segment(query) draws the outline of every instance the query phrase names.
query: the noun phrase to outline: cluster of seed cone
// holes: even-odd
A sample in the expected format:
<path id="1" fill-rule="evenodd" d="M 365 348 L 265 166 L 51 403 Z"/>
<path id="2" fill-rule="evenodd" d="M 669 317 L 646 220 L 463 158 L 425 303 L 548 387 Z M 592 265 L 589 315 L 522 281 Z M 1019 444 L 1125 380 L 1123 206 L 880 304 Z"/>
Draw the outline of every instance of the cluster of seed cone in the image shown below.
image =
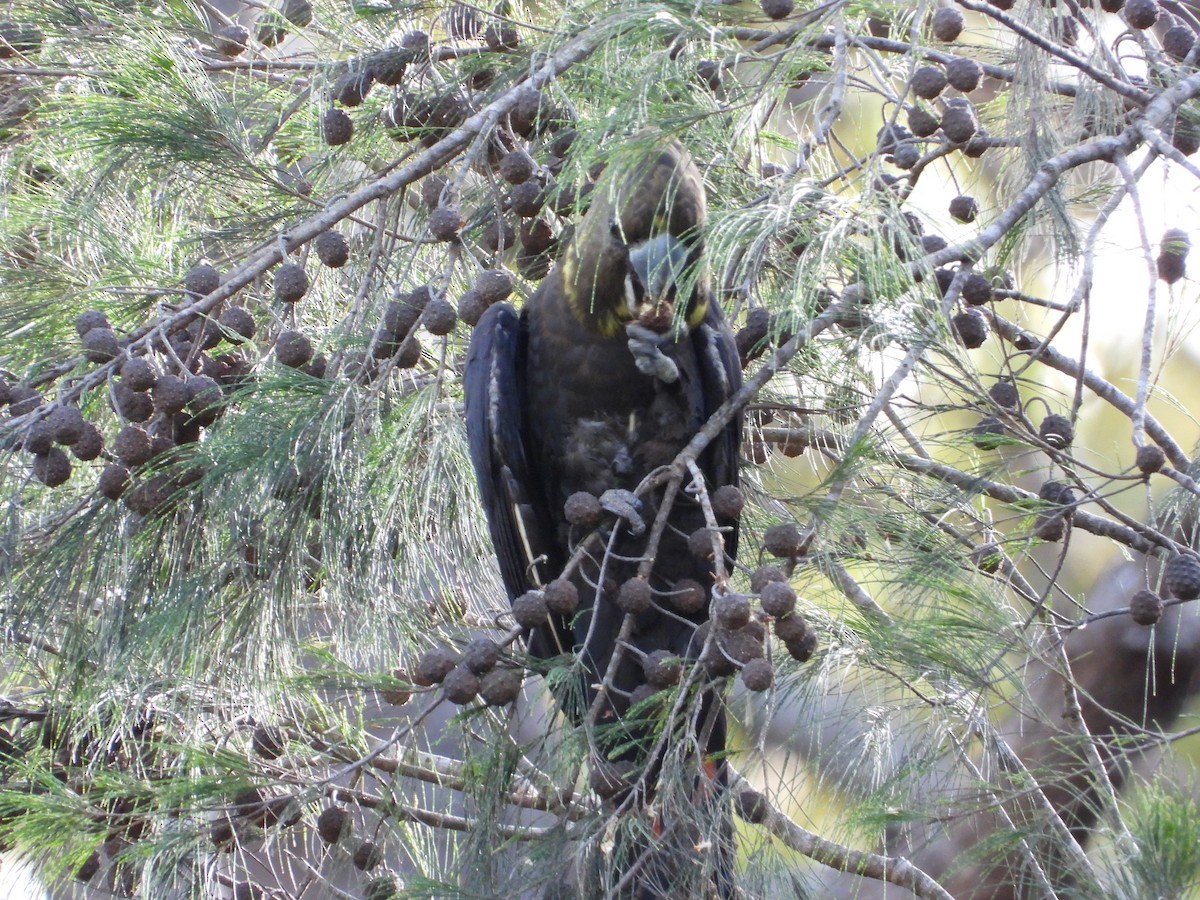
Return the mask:
<path id="1" fill-rule="evenodd" d="M 783 561 L 783 567 L 763 565 L 752 573 L 749 592 L 711 591 L 697 581 L 684 578 L 663 591 L 655 591 L 644 578 L 634 577 L 615 587 L 613 601 L 625 614 L 640 615 L 656 604 L 688 618 L 707 609 L 710 619 L 698 627 L 691 643 L 708 676 L 719 678 L 738 674 L 747 690 L 764 692 L 774 683 L 775 667 L 769 652 L 768 638 L 772 632 L 793 659 L 806 663 L 817 649 L 817 634 L 797 608 L 797 594 L 788 582 L 788 573 L 807 550 L 808 541 L 793 524 L 785 523 L 768 528 L 764 535 L 764 550 Z M 569 618 L 579 607 L 578 589 L 569 580 L 557 579 L 540 591 L 530 591 L 513 602 L 513 616 L 519 628 L 530 629 L 545 625 L 551 613 Z M 641 659 L 644 682 L 631 693 L 630 704 L 634 707 L 679 684 L 691 662 L 665 649 L 649 652 Z M 602 525 L 604 513 L 598 498 L 583 491 L 568 498 L 564 512 L 569 523 L 588 532 Z M 725 485 L 711 494 L 711 507 L 718 523 L 729 524 L 739 519 L 746 502 L 739 489 Z M 714 534 L 706 527 L 689 536 L 688 549 L 701 560 L 710 561 L 714 558 Z"/>
<path id="2" fill-rule="evenodd" d="M 976 108 L 967 96 L 979 88 L 985 76 L 984 68 L 979 62 L 967 56 L 952 56 L 948 60 L 919 62 L 913 68 L 907 80 L 905 118 L 907 125 L 892 121 L 877 134 L 877 151 L 900 170 L 909 171 L 919 168 L 928 142 L 937 141 L 970 158 L 980 158 L 992 145 L 985 131 L 980 125 Z M 958 40 L 964 28 L 963 14 L 955 8 L 941 8 L 928 20 L 932 37 L 943 44 Z M 871 29 L 886 37 L 887 28 Z M 948 88 L 956 91 L 954 96 L 945 94 Z"/>
<path id="3" fill-rule="evenodd" d="M 359 838 L 356 834 L 356 811 L 339 803 L 322 803 L 320 807 L 306 815 L 306 803 L 294 792 L 271 787 L 250 786 L 234 791 L 223 799 L 216 810 L 217 816 L 208 826 L 208 841 L 217 853 L 231 851 L 244 843 L 263 839 L 268 832 L 303 825 L 311 829 L 331 853 L 343 855 L 362 876 L 362 897 L 388 897 L 398 890 L 399 883 L 394 874 L 382 868 L 385 861 L 385 850 L 370 836 Z M 251 753 L 268 763 L 274 763 L 289 752 L 290 740 L 287 730 L 281 725 L 259 723 L 253 726 L 248 742 Z M 269 894 L 260 886 L 249 880 L 239 880 L 235 888 L 235 896 L 264 898 Z M 78 879 L 88 881 L 97 873 L 100 860 L 99 855 L 76 874 Z M 310 749 L 302 743 L 293 745 L 300 755 Z"/>
<path id="4" fill-rule="evenodd" d="M 133 510 L 145 514 L 161 506 L 175 489 L 199 477 L 198 470 L 148 476 L 130 489 L 131 473 L 157 468 L 157 462 L 177 446 L 197 442 L 204 428 L 212 426 L 225 409 L 227 393 L 235 389 L 250 370 L 248 360 L 234 349 L 212 357 L 207 352 L 229 337 L 216 323 L 198 319 L 188 328 L 159 339 L 150 351 L 137 356 L 129 351 L 129 342 L 114 331 L 104 313 L 92 309 L 77 316 L 75 324 L 83 356 L 89 363 L 111 366 L 119 376 L 102 396 L 111 416 L 89 405 L 105 428 L 87 420 L 78 404 L 46 398 L 33 386 L 0 381 L 0 405 L 7 404 L 9 415 L 21 424 L 14 428 L 22 449 L 32 454 L 32 475 L 52 488 L 66 483 L 72 475 L 72 459 L 102 467 L 97 484 L 98 492 L 111 499 L 123 498 Z M 209 267 L 199 267 L 188 274 L 185 286 L 207 285 Z"/>
<path id="5" fill-rule="evenodd" d="M 936 156 L 946 147 L 973 159 L 985 154 L 994 144 L 979 125 L 977 111 L 968 95 L 979 90 L 985 76 L 984 66 L 967 56 L 939 57 L 936 61 L 917 64 L 910 73 L 905 86 L 908 105 L 901 121 L 891 121 L 880 129 L 876 142 L 876 153 L 908 176 L 882 175 L 879 185 L 899 192 L 906 177 L 916 182 L 927 145 L 936 141 Z M 955 282 L 958 297 L 965 308 L 951 317 L 950 334 L 968 350 L 983 346 L 990 332 L 987 316 L 978 309 L 999 297 L 998 291 L 1011 290 L 1011 279 L 1003 274 L 947 267 L 935 270 L 936 284 L 944 296 Z M 750 308 L 738 336 L 738 348 L 744 366 L 768 349 L 774 337 L 780 344 L 791 337 L 788 326 L 762 310 Z M 925 234 L 921 221 L 912 213 L 904 213 L 901 226 L 885 221 L 883 230 L 892 232 L 895 252 L 906 261 L 943 250 L 949 243 L 938 234 Z M 926 23 L 933 37 L 942 44 L 957 41 L 965 27 L 962 13 L 955 8 L 939 8 Z M 979 216 L 980 206 L 976 198 L 963 194 L 950 201 L 949 215 L 958 222 L 971 223 Z M 763 2 L 762 11 L 771 19 L 783 19 L 794 13 L 795 5 L 785 2 Z M 780 238 L 799 257 L 809 242 L 789 231 Z M 872 34 L 883 37 L 890 36 L 890 24 L 874 19 L 867 23 Z M 772 178 L 786 171 L 770 163 L 764 170 L 764 177 Z M 872 300 L 863 293 L 862 303 Z"/>
<path id="6" fill-rule="evenodd" d="M 1162 588 L 1166 595 L 1185 602 L 1200 599 L 1200 560 L 1190 552 L 1172 554 L 1168 559 L 1162 573 Z M 1131 597 L 1129 610 L 1132 620 L 1139 625 L 1148 626 L 1158 623 L 1163 615 L 1165 605 L 1161 596 L 1153 590 L 1144 589 L 1138 591 Z"/>
<path id="7" fill-rule="evenodd" d="M 72 873 L 78 882 L 115 881 L 124 896 L 135 896 L 141 871 L 139 841 L 154 837 L 161 821 L 169 821 L 172 834 L 179 831 L 178 811 L 157 809 L 145 796 L 112 795 L 94 777 L 98 761 L 110 772 L 129 765 L 162 767 L 173 754 L 162 755 L 164 732 L 162 716 L 150 708 L 138 715 L 129 729 L 114 737 L 110 729 L 92 728 L 80 736 L 63 726 L 67 718 L 56 711 L 32 711 L 12 729 L 0 729 L 0 768 L 18 764 L 28 767 L 37 753 L 47 754 L 52 775 L 71 789 L 80 802 L 88 803 L 92 822 L 105 828 L 102 843 Z M 291 828 L 305 821 L 305 808 L 295 793 L 272 787 L 250 786 L 234 790 L 218 800 L 203 826 L 212 849 L 219 853 L 262 838 L 270 830 Z M 364 891 L 381 878 L 385 884 L 390 873 L 379 872 L 384 853 L 371 839 L 353 841 L 349 811 L 336 805 L 321 809 L 310 825 L 326 845 L 340 844 L 358 870 L 364 873 Z M 248 742 L 250 752 L 270 764 L 279 759 L 288 750 L 289 736 L 281 726 L 260 724 L 254 726 Z M 266 897 L 266 893 L 250 880 L 238 881 L 236 897 Z"/>
<path id="8" fill-rule="evenodd" d="M 1007 423 L 1018 423 L 1024 410 L 1019 390 L 1010 379 L 1002 377 L 993 382 L 988 389 L 987 399 L 994 412 L 986 413 L 971 430 L 971 439 L 976 446 L 985 450 L 993 450 L 1005 443 L 1010 435 L 1016 437 L 1019 433 L 1011 432 Z M 1074 423 L 1065 416 L 1057 413 L 1048 413 L 1040 420 L 1036 438 L 1047 452 L 1064 452 L 1070 449 L 1075 439 Z M 1150 458 L 1144 455 L 1139 467 L 1150 464 Z M 1158 448 L 1151 448 L 1147 453 L 1152 453 Z"/>
<path id="9" fill-rule="evenodd" d="M 475 160 L 474 172 L 461 172 L 453 181 L 438 173 L 429 175 L 407 198 L 424 217 L 427 239 L 452 245 L 470 244 L 490 264 L 466 291 L 452 301 L 441 284 L 399 288 L 381 314 L 366 357 L 347 374 L 373 376 L 385 360 L 400 369 L 416 366 L 422 351 L 413 329 L 420 326 L 436 337 L 450 334 L 459 318 L 472 326 L 489 306 L 510 296 L 518 276 L 534 282 L 550 272 L 563 222 L 589 188 L 558 185 L 556 178 L 575 139 L 569 114 L 541 91 L 526 88 L 490 138 L 486 151 Z M 455 4 L 443 13 L 446 37 L 438 40 L 421 31 L 409 31 L 393 45 L 350 60 L 328 86 L 331 104 L 322 115 L 322 135 L 331 147 L 351 143 L 356 129 L 381 123 L 387 134 L 398 141 L 433 144 L 477 110 L 498 73 L 488 66 L 488 54 L 508 54 L 520 48 L 520 35 L 511 21 L 500 15 L 488 15 L 467 4 Z M 310 285 L 299 263 L 287 263 L 275 273 L 276 299 L 287 304 L 300 300 Z M 313 347 L 304 335 L 289 330 L 275 348 L 280 361 L 297 369 L 309 364 Z M 327 266 L 343 265 L 348 249 L 336 234 L 318 238 L 313 247 Z M 473 208 L 466 203 L 480 185 L 495 179 L 506 188 L 498 205 L 491 196 Z M 229 49 L 233 56 L 244 51 L 240 31 Z M 459 54 L 464 41 L 476 45 L 482 54 Z M 463 59 L 456 64 L 442 52 L 449 48 Z"/>
<path id="10" fill-rule="evenodd" d="M 418 141 L 429 147 L 462 123 L 482 105 L 485 91 L 494 83 L 499 73 L 489 65 L 487 54 L 509 54 L 520 48 L 520 33 L 513 22 L 501 15 L 481 14 L 475 7 L 456 3 L 444 13 L 446 37 L 439 41 L 419 29 L 404 34 L 392 45 L 350 60 L 327 88 L 331 104 L 322 114 L 321 131 L 327 145 L 340 146 L 351 142 L 357 128 L 381 121 L 388 135 L 399 142 Z M 530 87 L 501 124 L 503 136 L 494 141 L 481 165 L 494 168 L 504 161 L 503 175 L 512 185 L 507 202 L 509 208 L 532 218 L 554 191 L 548 167 L 533 165 L 524 171 L 512 166 L 519 160 L 520 140 L 543 145 L 562 159 L 573 140 L 569 115 L 542 93 Z M 463 218 L 452 196 L 437 204 L 429 219 L 429 233 L 435 240 L 455 241 L 469 221 Z M 457 69 L 457 78 L 447 79 L 449 54 L 466 60 Z M 348 111 L 362 107 L 365 111 L 358 122 Z M 461 54 L 465 42 L 482 53 Z"/>
<path id="11" fill-rule="evenodd" d="M 362 875 L 362 898 L 385 898 L 398 896 L 400 882 L 393 873 L 384 869 L 385 849 L 370 837 L 358 838 L 356 834 L 355 814 L 352 809 L 336 803 L 324 806 L 310 823 L 300 803 L 290 794 L 272 795 L 262 788 L 252 787 L 237 791 L 222 808 L 222 816 L 210 829 L 210 841 L 217 852 L 231 850 L 240 842 L 257 838 L 270 829 L 289 828 L 304 823 L 311 827 L 329 853 L 341 855 Z M 266 898 L 267 894 L 260 886 L 246 880 L 238 882 L 235 892 L 238 897 Z"/>
<path id="12" fill-rule="evenodd" d="M 316 378 L 327 377 L 327 360 L 300 329 L 283 327 L 264 341 L 259 322 L 269 316 L 254 312 L 230 298 L 171 332 L 160 331 L 135 343 L 118 331 L 101 310 L 85 310 L 75 320 L 81 357 L 87 364 L 106 367 L 117 376 L 105 389 L 65 403 L 46 396 L 35 386 L 0 378 L 0 405 L 17 421 L 8 444 L 30 453 L 32 477 L 52 488 L 70 481 L 74 463 L 91 463 L 99 470 L 95 488 L 102 497 L 121 501 L 142 516 L 168 509 L 176 492 L 202 475 L 201 470 L 163 472 L 174 448 L 199 441 L 204 430 L 214 425 L 228 406 L 231 396 L 247 384 L 259 359 L 271 351 L 278 364 Z M 458 318 L 444 297 L 430 298 L 428 288 L 420 288 L 389 305 L 384 318 L 396 331 L 374 342 L 409 367 L 420 357 L 419 343 L 409 333 L 418 321 L 433 335 L 448 335 Z M 272 282 L 273 298 L 286 309 L 302 301 L 312 284 L 303 264 L 287 261 L 276 269 Z M 191 302 L 199 302 L 222 286 L 221 272 L 203 262 L 187 272 L 181 284 Z M 333 229 L 320 234 L 312 243 L 317 257 L 328 269 L 342 268 L 350 258 L 349 242 Z M 95 406 L 99 398 L 108 412 Z"/>
<path id="13" fill-rule="evenodd" d="M 144 796 L 111 794 L 95 776 L 97 762 L 110 772 L 131 764 L 156 768 L 166 764 L 163 719 L 153 708 L 140 713 L 129 728 L 115 737 L 110 728 L 92 728 L 80 735 L 63 726 L 68 717 L 55 710 L 32 710 L 25 713 L 9 708 L 9 720 L 17 723 L 0 731 L 0 766 L 11 774 L 10 766 L 29 767 L 40 753 L 48 760 L 51 775 L 68 786 L 79 802 L 86 803 L 93 825 L 103 827 L 103 841 L 72 873 L 78 882 L 114 881 L 124 896 L 135 896 L 141 871 L 139 841 L 154 837 L 163 820 L 172 833 L 179 832 L 178 810 L 162 811 Z M 218 854 L 261 839 L 271 830 L 287 829 L 306 822 L 332 851 L 346 854 L 354 867 L 363 873 L 363 896 L 372 896 L 371 890 L 397 883 L 392 873 L 381 870 L 385 852 L 371 838 L 355 839 L 351 809 L 330 804 L 306 819 L 304 805 L 294 790 L 247 785 L 219 798 L 204 824 L 208 842 Z M 289 750 L 289 736 L 283 727 L 259 723 L 249 733 L 248 750 L 267 763 L 274 763 Z M 235 896 L 264 898 L 268 894 L 251 880 L 238 880 Z"/>
<path id="14" fill-rule="evenodd" d="M 1095 0 L 1095 4 L 1106 13 L 1118 15 L 1129 30 L 1157 35 L 1163 56 L 1178 66 L 1178 75 L 1190 74 L 1197 61 L 1194 50 L 1197 40 L 1196 31 L 1186 22 L 1177 18 L 1156 0 Z M 1078 41 L 1082 25 L 1093 26 L 1089 16 L 1094 0 L 1086 0 L 1073 7 L 1067 7 L 1064 14 L 1052 16 L 1048 25 L 1046 36 L 1066 48 L 1073 48 Z M 1186 155 L 1191 155 L 1200 149 L 1200 127 L 1180 116 L 1176 121 L 1172 136 L 1172 145 Z M 1014 8 L 1015 0 L 987 0 L 992 5 L 1004 11 Z M 961 14 L 956 33 L 961 32 Z M 1051 7 L 1056 7 L 1056 3 L 1046 3 Z"/>
<path id="15" fill-rule="evenodd" d="M 764 536 L 764 550 L 782 560 L 783 568 L 764 564 L 752 574 L 749 593 L 719 592 L 714 596 L 700 583 L 686 579 L 659 594 L 643 579 L 635 577 L 616 587 L 612 599 L 624 612 L 635 615 L 658 603 L 689 617 L 707 608 L 711 620 L 698 627 L 692 643 L 707 674 L 712 677 L 738 675 L 747 689 L 762 692 L 774 684 L 775 666 L 769 651 L 769 637 L 772 632 L 789 655 L 800 662 L 809 661 L 817 649 L 817 634 L 797 608 L 797 597 L 787 574 L 807 549 L 807 542 L 793 524 L 782 524 L 769 528 Z M 444 697 L 455 704 L 467 704 L 479 699 L 493 707 L 513 702 L 519 693 L 525 672 L 493 640 L 480 636 L 460 647 L 436 646 L 425 652 L 410 671 L 397 670 L 382 696 L 390 702 L 405 703 L 411 696 L 410 685 L 440 688 Z M 562 577 L 515 599 L 512 604 L 513 620 L 522 631 L 546 626 L 552 614 L 570 619 L 580 607 L 579 591 L 574 583 Z M 645 654 L 641 659 L 644 682 L 633 691 L 629 704 L 634 707 L 677 685 L 694 662 L 662 649 Z M 604 512 L 597 497 L 580 491 L 568 499 L 565 514 L 572 524 L 589 531 L 602 525 Z M 727 486 L 713 493 L 711 502 L 718 521 L 731 522 L 739 516 L 745 501 L 739 490 Z M 688 543 L 694 553 L 709 560 L 714 552 L 710 530 L 701 528 Z"/>
<path id="16" fill-rule="evenodd" d="M 493 177 L 503 190 L 498 201 L 488 196 L 473 209 L 464 202 L 471 193 L 469 181 L 451 181 L 439 174 L 428 175 L 421 185 L 419 205 L 427 214 L 427 228 L 431 239 L 449 244 L 469 243 L 489 265 L 457 299 L 457 316 L 472 327 L 489 306 L 507 299 L 514 291 L 518 277 L 533 283 L 547 276 L 560 248 L 559 237 L 581 199 L 590 191 L 591 178 L 578 187 L 559 184 L 555 177 L 562 170 L 575 133 L 540 93 L 530 88 L 523 94 L 513 112 L 489 142 L 490 155 L 476 166 Z"/>
<path id="17" fill-rule="evenodd" d="M 254 340 L 260 324 L 248 308 L 226 302 L 182 332 L 164 336 L 159 345 L 132 353 L 101 312 L 90 312 L 79 318 L 81 353 L 93 364 L 110 365 L 120 373 L 110 402 L 118 427 L 106 437 L 73 406 L 41 411 L 20 445 L 32 454 L 31 473 L 45 485 L 58 486 L 71 479 L 72 459 L 107 463 L 99 477 L 99 493 L 147 513 L 164 507 L 178 485 L 161 476 L 138 480 L 137 472 L 156 467 L 171 446 L 194 441 L 224 408 L 224 395 L 237 386 L 256 361 L 254 353 L 208 353 L 222 342 L 236 344 Z M 574 139 L 569 116 L 541 92 L 529 88 L 500 126 L 479 166 L 510 185 L 502 208 L 459 209 L 463 185 L 432 174 L 421 187 L 430 237 L 450 243 L 472 241 L 495 261 L 454 304 L 431 284 L 397 292 L 385 308 L 363 359 L 347 353 L 341 374 L 354 378 L 374 377 L 383 361 L 408 369 L 422 359 L 417 327 L 438 338 L 451 333 L 460 317 L 473 324 L 488 306 L 511 295 L 516 280 L 506 263 L 527 279 L 540 279 L 550 270 L 561 226 L 556 214 L 568 214 L 581 191 L 559 187 L 554 180 Z M 469 116 L 497 74 L 468 53 L 457 84 L 446 82 L 447 65 L 433 67 L 443 43 L 415 30 L 395 44 L 349 61 L 329 87 L 333 103 L 323 123 L 331 145 L 349 141 L 353 127 L 346 111 L 365 105 L 377 85 L 389 89 L 382 119 L 396 140 L 434 142 Z M 276 8 L 262 10 L 256 30 L 234 24 L 217 30 L 210 43 L 214 53 L 230 58 L 276 46 L 289 33 L 312 23 L 312 6 L 305 0 L 286 0 Z M 473 41 L 492 54 L 508 54 L 520 47 L 520 37 L 512 22 L 500 15 L 481 15 L 472 5 L 456 4 L 444 14 L 449 44 Z M 267 337 L 275 359 L 282 366 L 319 378 L 331 375 L 312 338 L 297 326 L 284 327 Z M 271 281 L 274 300 L 286 308 L 302 301 L 313 284 L 304 264 L 293 256 L 276 268 Z M 0 57 L 38 52 L 42 38 L 24 26 L 0 21 Z M 350 260 L 350 241 L 333 229 L 313 240 L 315 255 L 327 268 L 339 269 Z M 0 400 L 16 418 L 45 402 L 33 386 L 0 382 Z M 197 300 L 220 286 L 219 272 L 203 264 L 189 272 L 184 287 Z"/>
<path id="18" fill-rule="evenodd" d="M 519 695 L 524 678 L 524 669 L 503 656 L 501 646 L 487 637 L 479 636 L 470 641 L 459 651 L 443 646 L 434 647 L 421 656 L 410 676 L 413 684 L 426 688 L 440 686 L 445 698 L 458 705 L 470 704 L 478 698 L 489 706 L 503 706 L 513 702 Z"/>
<path id="19" fill-rule="evenodd" d="M 915 181 L 930 141 L 937 156 L 949 148 L 970 158 L 984 155 L 993 144 L 979 122 L 970 95 L 979 90 L 986 76 L 984 65 L 962 54 L 948 58 L 940 55 L 915 63 L 904 86 L 907 100 L 901 121 L 888 122 L 877 134 L 877 153 Z M 977 271 L 942 268 L 934 272 L 943 297 L 956 282 L 959 301 L 967 307 L 951 316 L 951 333 L 961 345 L 970 350 L 983 346 L 990 331 L 985 305 L 1013 287 L 1006 275 L 998 278 Z M 1163 12 L 1154 0 L 1105 0 L 1100 5 L 1106 12 L 1120 13 L 1131 28 L 1146 29 L 1158 22 L 1164 53 L 1179 63 L 1195 56 L 1196 36 L 1192 28 L 1172 20 L 1163 29 Z M 1158 263 L 1159 276 L 1171 285 L 1183 277 L 1190 236 L 1176 227 L 1163 235 Z M 924 235 L 917 219 L 906 213 L 909 235 L 897 236 L 896 249 L 906 260 L 914 254 L 937 252 L 948 245 L 939 235 Z M 964 29 L 964 16 L 957 8 L 939 8 L 928 21 L 931 36 L 945 45 L 958 41 Z M 1072 442 L 1072 427 L 1062 416 L 1047 416 L 1039 436 L 1053 447 L 1064 448 Z M 1170 135 L 1176 148 L 1186 155 L 1195 153 L 1200 142 L 1200 128 L 1181 117 Z M 1051 22 L 1050 37 L 1070 46 L 1079 32 L 1073 9 Z M 974 222 L 979 213 L 979 203 L 965 194 L 950 201 L 949 216 L 962 223 Z M 982 445 L 999 445 L 994 436 L 1004 434 L 1001 420 L 989 416 L 975 429 Z M 889 23 L 873 18 L 868 21 L 869 32 L 880 37 L 891 37 Z M 904 179 L 884 174 L 883 185 L 901 188 Z M 1012 8 L 1012 0 L 991 0 L 1000 9 Z"/>
<path id="20" fill-rule="evenodd" d="M 345 853 L 356 870 L 362 874 L 363 881 L 362 894 L 364 900 L 384 900 L 399 896 L 400 882 L 394 873 L 381 869 L 385 860 L 384 848 L 370 838 L 357 838 L 355 834 L 355 818 L 351 809 L 335 804 L 326 807 L 318 814 L 315 825 L 320 840 L 329 848 L 329 852 Z"/>
<path id="21" fill-rule="evenodd" d="M 120 792 L 121 779 L 112 775 L 133 766 L 140 770 L 160 768 L 171 753 L 165 747 L 162 723 L 154 710 L 147 707 L 137 711 L 123 727 L 117 724 L 126 712 L 103 711 L 98 722 L 88 726 L 70 727 L 76 717 L 63 707 L 52 706 L 26 710 L 9 703 L 5 715 L 6 728 L 0 728 L 0 769 L 7 789 L 43 793 L 47 790 L 29 775 L 40 769 L 69 792 L 75 806 L 88 817 L 89 824 L 81 838 L 100 844 L 73 873 L 77 880 L 87 883 L 102 873 L 121 896 L 135 896 L 142 870 L 136 859 L 141 851 L 136 845 L 152 833 L 159 811 L 145 794 Z M 16 814 L 5 813 L 0 822 L 6 832 Z M 89 710 L 89 720 L 98 712 L 95 708 Z M 5 838 L 3 850 L 10 849 Z"/>

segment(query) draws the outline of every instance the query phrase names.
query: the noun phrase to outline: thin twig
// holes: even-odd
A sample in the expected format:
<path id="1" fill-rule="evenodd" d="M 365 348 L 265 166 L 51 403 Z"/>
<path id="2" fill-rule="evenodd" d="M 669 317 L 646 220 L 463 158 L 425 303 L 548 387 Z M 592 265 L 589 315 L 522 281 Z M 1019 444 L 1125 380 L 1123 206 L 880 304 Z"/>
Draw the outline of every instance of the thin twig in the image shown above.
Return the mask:
<path id="1" fill-rule="evenodd" d="M 853 849 L 822 837 L 804 828 L 783 813 L 731 766 L 727 766 L 730 789 L 740 795 L 739 806 L 743 809 L 754 809 L 753 821 L 760 824 L 789 848 L 836 870 L 897 885 L 910 891 L 918 897 L 930 900 L 953 900 L 952 896 L 931 877 L 904 857 L 892 857 Z"/>

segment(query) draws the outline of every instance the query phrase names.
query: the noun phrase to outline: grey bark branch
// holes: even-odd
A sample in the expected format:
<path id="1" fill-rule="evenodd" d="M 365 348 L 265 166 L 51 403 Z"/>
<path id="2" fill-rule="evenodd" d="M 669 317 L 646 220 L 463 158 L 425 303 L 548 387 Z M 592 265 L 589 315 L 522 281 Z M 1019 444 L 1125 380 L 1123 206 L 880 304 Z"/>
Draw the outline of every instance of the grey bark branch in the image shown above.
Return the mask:
<path id="1" fill-rule="evenodd" d="M 774 836 L 788 847 L 822 864 L 840 871 L 886 882 L 905 888 L 920 898 L 931 900 L 955 900 L 952 896 L 931 877 L 907 859 L 856 850 L 826 839 L 806 829 L 782 813 L 760 792 L 732 767 L 728 767 L 731 791 L 743 795 L 741 802 L 743 806 L 754 806 L 757 818 L 761 813 L 761 824 Z"/>

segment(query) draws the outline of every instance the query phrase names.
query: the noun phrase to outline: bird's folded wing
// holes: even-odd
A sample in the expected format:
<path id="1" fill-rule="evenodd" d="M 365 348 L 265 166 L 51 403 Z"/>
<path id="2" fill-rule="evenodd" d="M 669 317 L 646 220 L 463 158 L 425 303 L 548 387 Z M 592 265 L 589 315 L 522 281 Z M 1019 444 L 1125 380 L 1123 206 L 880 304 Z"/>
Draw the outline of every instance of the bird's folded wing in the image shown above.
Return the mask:
<path id="1" fill-rule="evenodd" d="M 692 338 L 697 349 L 706 407 L 706 418 L 711 415 L 742 386 L 740 361 L 735 344 L 719 304 L 710 301 L 703 324 L 693 331 Z M 726 485 L 737 486 L 739 482 L 738 466 L 742 427 L 742 415 L 740 410 L 712 441 L 701 458 L 701 466 L 710 480 L 710 489 Z M 735 524 L 725 536 L 726 553 L 736 559 L 738 532 Z"/>
<path id="2" fill-rule="evenodd" d="M 465 374 L 467 428 L 470 452 L 503 580 L 512 599 L 531 589 L 543 586 L 547 578 L 546 561 L 538 562 L 549 549 L 543 539 L 543 527 L 526 493 L 532 475 L 525 445 L 520 363 L 523 338 L 518 314 L 509 304 L 497 304 L 486 311 L 472 334 Z"/>

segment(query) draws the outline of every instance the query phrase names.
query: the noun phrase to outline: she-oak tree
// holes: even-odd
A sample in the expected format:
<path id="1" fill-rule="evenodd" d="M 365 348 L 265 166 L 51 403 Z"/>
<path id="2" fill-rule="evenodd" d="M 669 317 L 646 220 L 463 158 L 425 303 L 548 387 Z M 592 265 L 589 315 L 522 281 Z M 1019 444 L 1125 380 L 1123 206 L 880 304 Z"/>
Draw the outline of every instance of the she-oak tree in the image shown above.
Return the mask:
<path id="1" fill-rule="evenodd" d="M 1200 640 L 1190 397 L 1166 384 L 1196 296 L 1187 268 L 1200 125 L 1197 12 L 1176 0 L 919 3 L 553 3 L 530 7 L 364 0 L 11 2 L 0 20 L 0 359 L 5 512 L 0 557 L 4 685 L 0 804 L 4 842 L 62 896 L 332 897 L 627 896 L 636 881 L 620 835 L 656 825 L 622 804 L 647 771 L 607 768 L 546 698 L 579 674 L 572 655 L 536 660 L 501 589 L 467 457 L 461 378 L 472 327 L 491 305 L 526 300 L 568 247 L 605 174 L 646 133 L 678 137 L 698 165 L 709 198 L 704 244 L 713 295 L 735 327 L 745 386 L 699 432 L 709 441 L 735 413 L 746 418 L 737 496 L 703 498 L 683 452 L 664 477 L 715 505 L 712 524 L 737 519 L 740 545 L 725 592 L 685 598 L 715 605 L 703 658 L 650 657 L 632 710 L 663 736 L 684 720 L 700 680 L 723 679 L 730 723 L 726 807 L 736 814 L 736 889 L 742 896 L 1183 897 L 1200 879 L 1200 828 L 1179 743 Z M 713 805 L 696 802 L 691 761 L 667 752 L 652 774 L 661 822 L 691 816 L 694 854 L 711 855 Z M 1097 278 L 1119 220 L 1135 222 L 1140 265 L 1118 286 Z M 1095 332 L 1121 302 L 1132 374 L 1107 378 Z M 599 503 L 572 511 L 608 534 L 630 514 Z"/>

